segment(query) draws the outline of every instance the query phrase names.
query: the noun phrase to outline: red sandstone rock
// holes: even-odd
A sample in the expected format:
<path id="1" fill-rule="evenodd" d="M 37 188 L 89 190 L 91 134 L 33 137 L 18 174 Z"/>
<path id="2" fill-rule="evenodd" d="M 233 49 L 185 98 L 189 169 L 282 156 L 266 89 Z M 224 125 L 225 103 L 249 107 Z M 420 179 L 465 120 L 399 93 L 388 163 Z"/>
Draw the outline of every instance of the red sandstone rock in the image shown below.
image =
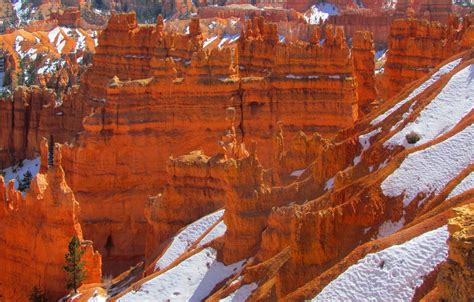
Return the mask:
<path id="1" fill-rule="evenodd" d="M 31 183 L 30 189 L 25 198 L 19 192 L 14 190 L 12 181 L 6 186 L 0 176 L 0 201 L 2 205 L 0 211 L 0 240 L 6 243 L 0 251 L 0 262 L 2 269 L 2 273 L 0 277 L 0 296 L 7 301 L 26 301 L 33 287 L 37 286 L 45 292 L 50 299 L 55 300 L 65 295 L 66 275 L 62 268 L 70 239 L 74 235 L 78 236 L 85 251 L 84 257 L 86 274 L 85 283 L 101 282 L 101 256 L 92 247 L 92 242 L 83 240 L 81 227 L 78 220 L 79 206 L 64 178 L 64 172 L 61 166 L 61 153 L 60 145 L 55 146 L 54 165 L 49 168 L 46 174 L 38 174 Z"/>
<path id="2" fill-rule="evenodd" d="M 390 41 L 384 75 L 386 78 L 382 90 L 386 92 L 387 97 L 392 96 L 407 84 L 419 78 L 430 71 L 435 65 L 466 48 L 465 44 L 462 41 L 466 39 L 470 41 L 471 31 L 469 21 L 460 29 L 449 27 L 436 22 L 430 23 L 431 22 L 415 19 L 398 19 L 393 22 L 390 33 Z M 465 42 L 468 44 L 472 42 Z"/>
<path id="3" fill-rule="evenodd" d="M 87 237 L 93 239 L 104 256 L 105 270 L 109 270 L 113 264 L 115 272 L 142 259 L 145 243 L 146 222 L 143 212 L 145 202 L 166 183 L 165 168 L 169 155 L 200 149 L 209 154 L 220 150 L 214 141 L 228 126 L 225 116 L 227 108 L 235 107 L 235 135 L 238 142 L 258 141 L 263 164 L 273 161 L 272 150 L 280 147 L 274 144 L 273 137 L 278 120 L 282 120 L 290 135 L 302 128 L 307 131 L 319 130 L 326 135 L 334 134 L 338 129 L 353 125 L 358 113 L 357 96 L 352 59 L 341 28 L 335 32 L 329 27 L 326 33 L 331 36 L 323 46 L 301 42 L 279 44 L 276 26 L 264 22 L 262 18 L 254 19 L 244 33 L 238 50 L 228 48 L 208 50 L 202 49 L 203 41 L 198 19 L 193 19 L 188 36 L 164 31 L 160 20 L 156 26 L 137 26 L 134 14 L 112 16 L 107 29 L 102 32 L 93 65 L 83 76 L 78 97 L 84 105 L 93 107 L 94 111 L 84 122 L 84 131 L 71 149 L 65 151 L 65 167 L 67 179 L 81 204 L 83 228 Z M 109 236 L 114 244 L 108 255 L 106 248 Z M 125 226 L 118 221 L 128 221 Z M 105 211 L 97 211 L 98 205 Z"/>

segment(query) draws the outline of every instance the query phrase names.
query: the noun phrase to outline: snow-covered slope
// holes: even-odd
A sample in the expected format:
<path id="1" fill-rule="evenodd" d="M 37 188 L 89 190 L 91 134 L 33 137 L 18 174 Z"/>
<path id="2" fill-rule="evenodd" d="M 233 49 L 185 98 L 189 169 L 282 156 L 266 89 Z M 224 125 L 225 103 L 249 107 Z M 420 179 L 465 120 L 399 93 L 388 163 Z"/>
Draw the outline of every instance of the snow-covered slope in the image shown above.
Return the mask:
<path id="1" fill-rule="evenodd" d="M 419 145 L 427 142 L 445 133 L 454 127 L 465 116 L 474 109 L 474 64 L 472 64 L 453 75 L 449 82 L 443 88 L 439 94 L 423 109 L 415 120 L 409 123 L 400 131 L 383 144 L 386 146 L 402 145 L 406 147 L 413 146 L 409 144 L 405 138 L 407 134 L 414 132 L 418 134 L 421 139 L 415 144 Z"/>
<path id="2" fill-rule="evenodd" d="M 153 277 L 118 299 L 118 301 L 197 301 L 201 301 L 208 296 L 216 286 L 218 284 L 236 274 L 245 262 L 244 260 L 238 262 L 227 266 L 217 260 L 217 251 L 212 248 L 205 248 L 180 263 L 171 269 L 163 273 Z"/>
<path id="3" fill-rule="evenodd" d="M 347 270 L 327 286 L 311 301 L 342 301 L 412 301 L 416 288 L 422 285 L 424 276 L 428 275 L 439 264 L 447 258 L 448 248 L 446 241 L 448 237 L 447 226 L 438 229 L 428 232 L 400 245 L 396 245 L 376 253 L 369 254 Z"/>
<path id="4" fill-rule="evenodd" d="M 391 107 L 382 114 L 377 117 L 371 121 L 371 125 L 376 125 L 380 123 L 396 111 L 405 104 L 420 94 L 439 80 L 443 75 L 447 74 L 460 64 L 461 58 L 456 60 L 452 61 L 443 66 L 427 80 L 411 92 L 408 97 L 405 98 Z"/>
<path id="5" fill-rule="evenodd" d="M 197 243 L 197 246 L 201 246 L 224 234 L 226 230 L 226 225 L 222 222 L 216 225 L 215 225 L 222 217 L 224 213 L 224 210 L 220 210 L 208 215 L 187 226 L 174 237 L 171 243 L 156 263 L 155 266 L 155 271 L 161 270 L 167 267 L 187 251 L 193 244 Z M 195 242 L 207 232 L 210 232 L 199 242 Z"/>
<path id="6" fill-rule="evenodd" d="M 449 181 L 455 177 L 470 164 L 474 162 L 474 150 L 473 146 L 474 138 L 474 125 L 471 125 L 466 128 L 455 135 L 439 143 L 414 153 L 409 154 L 398 169 L 383 181 L 381 188 L 386 196 L 394 197 L 404 194 L 404 205 L 408 206 L 421 191 L 427 195 L 439 193 L 444 188 Z"/>

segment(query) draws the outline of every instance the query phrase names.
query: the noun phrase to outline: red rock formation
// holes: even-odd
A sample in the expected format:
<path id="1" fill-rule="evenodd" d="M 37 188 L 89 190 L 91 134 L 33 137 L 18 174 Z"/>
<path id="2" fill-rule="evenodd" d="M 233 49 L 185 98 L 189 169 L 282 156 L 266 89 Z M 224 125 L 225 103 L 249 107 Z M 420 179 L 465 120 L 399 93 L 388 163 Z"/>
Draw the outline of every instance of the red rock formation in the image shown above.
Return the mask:
<path id="1" fill-rule="evenodd" d="M 146 245 L 145 258 L 148 262 L 154 260 L 156 256 L 160 253 L 160 246 L 179 230 L 194 221 L 222 207 L 226 199 L 227 185 L 224 170 L 220 167 L 224 156 L 217 156 L 210 158 L 200 151 L 196 151 L 188 155 L 182 156 L 175 159 L 171 158 L 168 165 L 168 182 L 164 188 L 164 192 L 155 197 L 151 197 L 145 208 L 145 217 L 147 218 L 148 226 Z"/>
<path id="2" fill-rule="evenodd" d="M 67 274 L 62 269 L 69 242 L 73 235 L 77 235 L 82 242 L 82 247 L 85 251 L 84 257 L 86 274 L 85 283 L 101 282 L 101 256 L 92 249 L 92 242 L 83 240 L 81 227 L 78 221 L 79 205 L 75 199 L 73 193 L 65 181 L 61 161 L 60 145 L 56 145 L 53 165 L 48 170 L 46 174 L 38 174 L 31 183 L 30 189 L 25 198 L 19 192 L 14 190 L 12 181 L 6 187 L 0 176 L 0 241 L 5 243 L 0 251 L 0 262 L 2 269 L 2 273 L 0 277 L 0 296 L 7 301 L 26 301 L 33 287 L 37 286 L 44 291 L 51 300 L 55 300 L 65 295 Z"/>
<path id="3" fill-rule="evenodd" d="M 64 96 L 62 103 L 58 103 L 56 94 L 50 89 L 40 88 L 36 86 L 28 87 L 19 87 L 9 99 L 4 100 L 0 100 L 0 147 L 0 163 L 5 167 L 20 160 L 27 158 L 31 158 L 39 154 L 39 148 L 42 137 L 50 138 L 52 136 L 56 142 L 62 142 L 69 141 L 82 127 L 82 118 L 84 107 L 76 102 L 74 97 L 74 93 Z"/>
<path id="4" fill-rule="evenodd" d="M 460 29 L 450 26 L 443 25 L 435 22 L 431 23 L 425 20 L 411 19 L 398 19 L 393 22 L 390 33 L 389 51 L 387 54 L 387 61 L 385 65 L 385 73 L 386 81 L 382 90 L 386 92 L 388 97 L 392 96 L 407 84 L 421 77 L 442 61 L 465 48 L 472 47 L 464 44 L 462 41 L 472 32 L 470 26 L 471 22 L 468 16 L 465 23 Z"/>
<path id="5" fill-rule="evenodd" d="M 379 13 L 365 9 L 360 9 L 356 10 L 344 10 L 337 15 L 330 16 L 326 22 L 326 24 L 330 24 L 336 26 L 343 26 L 345 32 L 348 37 L 353 37 L 357 31 L 367 31 L 372 33 L 374 42 L 378 48 L 387 46 L 390 29 L 391 24 L 395 17 L 393 11 L 384 11 L 383 13 Z"/>
<path id="6" fill-rule="evenodd" d="M 80 10 L 76 7 L 70 7 L 61 12 L 53 13 L 50 15 L 50 19 L 57 20 L 59 26 L 63 26 L 75 28 L 79 27 L 81 19 L 81 14 Z"/>
<path id="7" fill-rule="evenodd" d="M 236 135 L 238 142 L 258 141 L 262 163 L 272 162 L 274 147 L 273 135 L 278 121 L 282 120 L 290 136 L 302 128 L 306 131 L 320 130 L 326 135 L 333 135 L 340 128 L 351 126 L 357 118 L 357 96 L 352 59 L 341 30 L 327 29 L 327 39 L 323 46 L 301 42 L 279 44 L 275 26 L 264 23 L 261 18 L 249 24 L 249 29 L 243 36 L 237 51 L 230 48 L 202 50 L 203 38 L 197 18 L 191 22 L 188 35 L 163 32 L 162 19 L 158 19 L 157 26 L 137 26 L 134 14 L 112 16 L 107 29 L 102 32 L 93 65 L 82 77 L 79 98 L 96 110 L 84 122 L 84 131 L 65 157 L 67 179 L 81 204 L 84 233 L 94 241 L 105 256 L 105 270 L 114 268 L 116 272 L 142 259 L 145 243 L 146 222 L 143 213 L 144 204 L 167 180 L 165 169 L 169 155 L 201 149 L 207 154 L 219 151 L 214 139 L 227 128 L 226 108 L 235 107 Z M 108 258 L 106 248 L 109 236 L 114 243 Z M 98 212 L 98 207 L 111 210 Z M 263 68 L 270 68 L 264 77 Z"/>
<path id="8" fill-rule="evenodd" d="M 400 17 L 406 17 L 404 16 L 414 17 L 431 21 L 438 21 L 446 24 L 448 21 L 449 15 L 452 11 L 452 1 L 446 0 L 402 0 L 397 2 L 396 6 L 397 16 Z"/>
<path id="9" fill-rule="evenodd" d="M 265 20 L 273 22 L 290 21 L 296 21 L 302 19 L 302 15 L 294 10 L 273 9 L 269 7 L 266 7 L 262 9 L 253 6 L 247 5 L 239 5 L 235 5 L 217 6 L 207 6 L 199 7 L 198 11 L 198 15 L 202 18 L 213 18 L 217 17 L 223 19 L 232 17 L 239 18 L 243 23 L 246 19 L 261 16 L 265 18 Z"/>
<path id="10" fill-rule="evenodd" d="M 449 220 L 448 229 L 450 233 L 450 237 L 448 241 L 449 245 L 449 253 L 447 262 L 442 265 L 437 280 L 437 298 L 441 300 L 454 301 L 461 301 L 465 302 L 470 301 L 474 298 L 474 277 L 472 269 L 472 255 L 474 248 L 474 241 L 472 229 L 474 225 L 473 217 L 474 203 L 467 204 L 469 205 L 454 209 L 455 217 Z"/>
<path id="11" fill-rule="evenodd" d="M 361 116 L 371 111 L 371 103 L 376 100 L 375 81 L 375 77 L 374 73 L 375 67 L 375 59 L 374 61 L 375 54 L 373 41 L 371 33 L 366 32 L 356 32 L 352 41 L 352 54 L 354 65 L 354 69 L 357 85 L 357 90 L 359 102 L 359 112 Z"/>

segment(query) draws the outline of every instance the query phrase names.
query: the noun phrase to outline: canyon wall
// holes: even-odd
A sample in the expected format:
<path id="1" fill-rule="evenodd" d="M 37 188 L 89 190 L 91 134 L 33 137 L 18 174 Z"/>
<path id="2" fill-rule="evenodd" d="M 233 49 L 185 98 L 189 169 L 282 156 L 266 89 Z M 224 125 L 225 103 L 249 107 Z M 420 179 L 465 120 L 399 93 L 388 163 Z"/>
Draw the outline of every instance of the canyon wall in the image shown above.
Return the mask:
<path id="1" fill-rule="evenodd" d="M 0 262 L 2 269 L 2 273 L 0 277 L 0 297 L 6 301 L 27 301 L 34 285 L 44 291 L 49 299 L 56 300 L 67 294 L 66 285 L 67 274 L 62 268 L 65 263 L 64 256 L 67 252 L 69 242 L 74 235 L 78 236 L 82 243 L 86 273 L 84 283 L 92 283 L 101 282 L 101 256 L 92 247 L 92 242 L 83 240 L 81 227 L 78 220 L 80 209 L 73 193 L 65 181 L 64 172 L 61 166 L 61 156 L 60 145 L 56 145 L 54 155 L 53 165 L 43 174 L 38 174 L 34 179 L 28 192 L 23 197 L 21 192 L 15 191 L 12 182 L 6 185 L 0 175 L 0 201 L 1 205 L 0 214 L 0 241 L 2 245 L 0 252 Z M 47 147 L 44 141 L 43 150 L 43 157 L 47 156 Z"/>
<path id="2" fill-rule="evenodd" d="M 75 99 L 74 92 L 64 96 L 60 104 L 55 92 L 51 89 L 41 88 L 37 86 L 27 87 L 22 86 L 15 90 L 12 96 L 6 99 L 0 100 L 0 168 L 4 168 L 10 165 L 26 158 L 32 158 L 40 153 L 39 147 L 42 137 L 51 138 L 57 142 L 61 142 L 70 141 L 73 136 L 82 128 L 82 121 L 84 106 Z"/>
<path id="3" fill-rule="evenodd" d="M 472 16 L 466 16 L 459 29 L 457 19 L 452 19 L 449 25 L 445 25 L 435 22 L 430 23 L 429 21 L 416 19 L 398 19 L 393 22 L 390 32 L 389 43 L 389 51 L 387 54 L 387 59 L 384 69 L 385 82 L 382 89 L 386 92 L 389 97 L 395 94 L 406 85 L 426 74 L 435 66 L 452 55 L 473 46 L 474 41 L 472 37 L 474 29 Z"/>
<path id="4" fill-rule="evenodd" d="M 268 21 L 274 22 L 287 21 L 295 21 L 301 19 L 303 16 L 294 10 L 273 9 L 269 7 L 262 9 L 251 6 L 241 5 L 228 5 L 224 6 L 207 6 L 199 7 L 198 14 L 200 18 L 229 18 L 233 17 L 241 19 L 242 22 L 249 18 L 260 16 L 264 17 Z"/>
<path id="5" fill-rule="evenodd" d="M 471 203 L 465 206 L 454 209 L 455 217 L 449 220 L 448 227 L 450 234 L 448 241 L 449 247 L 449 251 L 448 260 L 442 265 L 438 275 L 437 286 L 437 295 L 439 299 L 443 299 L 447 301 L 469 301 L 473 299 L 474 295 L 474 277 L 472 269 L 473 263 L 472 257 L 474 240 L 472 229 L 474 225 L 473 216 L 474 204 Z"/>
<path id="6" fill-rule="evenodd" d="M 190 154 L 170 159 L 168 166 L 168 180 L 161 194 L 151 197 L 145 208 L 145 214 L 148 224 L 145 257 L 148 263 L 154 260 L 161 251 L 160 246 L 178 231 L 192 222 L 224 206 L 227 192 L 227 184 L 224 171 L 220 166 L 225 157 L 221 155 L 210 158 L 198 150 Z"/>
<path id="7" fill-rule="evenodd" d="M 101 33 L 92 66 L 82 77 L 78 98 L 93 109 L 93 113 L 84 120 L 84 131 L 65 153 L 64 165 L 67 179 L 81 205 L 83 229 L 87 237 L 93 239 L 104 257 L 104 270 L 117 272 L 142 259 L 145 248 L 145 232 L 147 225 L 143 210 L 149 196 L 154 196 L 168 180 L 166 168 L 169 155 L 180 154 L 199 149 L 210 155 L 220 150 L 215 140 L 228 128 L 228 112 L 233 112 L 236 139 L 240 142 L 258 141 L 261 162 L 267 165 L 273 160 L 272 153 L 279 148 L 273 141 L 280 120 L 289 136 L 297 134 L 300 129 L 310 132 L 319 131 L 327 136 L 334 135 L 339 129 L 353 125 L 358 115 L 357 87 L 353 59 L 347 46 L 342 29 L 327 28 L 325 45 L 319 45 L 319 38 L 314 38 L 311 43 L 299 41 L 286 44 L 279 43 L 275 25 L 265 23 L 262 17 L 249 22 L 237 48 L 203 49 L 203 40 L 198 19 L 192 19 L 186 35 L 164 32 L 162 19 L 158 18 L 156 26 L 138 26 L 134 14 L 112 16 L 107 29 Z M 314 27 L 314 37 L 320 36 L 319 29 Z M 366 49 L 368 56 L 373 53 Z"/>
<path id="8" fill-rule="evenodd" d="M 390 27 L 392 22 L 395 18 L 393 11 L 388 11 L 381 13 L 376 13 L 372 11 L 363 9 L 359 9 L 357 10 L 343 10 L 340 14 L 329 16 L 325 24 L 330 24 L 334 26 L 343 26 L 345 32 L 348 37 L 353 37 L 357 31 L 367 31 L 372 33 L 375 45 L 380 48 L 382 47 L 386 48 L 388 43 L 388 38 L 390 31 Z"/>

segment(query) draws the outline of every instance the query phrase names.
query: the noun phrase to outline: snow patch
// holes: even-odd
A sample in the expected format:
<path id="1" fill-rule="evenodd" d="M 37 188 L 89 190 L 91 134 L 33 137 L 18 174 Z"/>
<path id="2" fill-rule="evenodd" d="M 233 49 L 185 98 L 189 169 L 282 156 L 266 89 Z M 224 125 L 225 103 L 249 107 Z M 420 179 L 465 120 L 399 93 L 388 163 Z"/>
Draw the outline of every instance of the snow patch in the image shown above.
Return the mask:
<path id="1" fill-rule="evenodd" d="M 250 283 L 252 284 L 247 284 L 242 286 L 239 288 L 234 292 L 227 297 L 223 299 L 219 300 L 222 302 L 237 302 L 246 301 L 253 291 L 258 287 L 256 283 Z"/>
<path id="2" fill-rule="evenodd" d="M 174 237 L 172 242 L 165 252 L 155 264 L 155 271 L 161 270 L 167 267 L 185 252 L 194 243 L 215 223 L 223 216 L 225 210 L 220 210 L 202 218 L 187 226 Z M 211 237 L 208 237 L 206 240 L 211 240 Z M 214 236 L 218 236 L 220 234 L 214 234 Z M 222 227 L 218 230 L 222 231 Z"/>
<path id="3" fill-rule="evenodd" d="M 420 135 L 420 139 L 416 144 L 420 145 L 429 141 L 449 131 L 465 116 L 474 108 L 474 64 L 471 64 L 455 74 L 441 91 L 420 113 L 414 122 L 409 123 L 401 130 L 384 143 L 384 146 L 391 148 L 396 145 L 401 145 L 409 147 L 414 145 L 408 143 L 405 137 L 408 133 L 414 132 Z"/>
<path id="4" fill-rule="evenodd" d="M 374 136 L 381 132 L 382 128 L 380 127 L 366 134 L 360 135 L 358 139 L 359 141 L 359 143 L 362 147 L 361 153 L 353 159 L 354 166 L 360 163 L 362 155 L 370 146 L 370 139 Z"/>
<path id="5" fill-rule="evenodd" d="M 402 163 L 399 168 L 384 180 L 381 185 L 382 191 L 385 196 L 394 197 L 404 195 L 403 203 L 406 207 L 416 197 L 418 193 L 423 192 L 427 195 L 440 193 L 447 183 L 455 177 L 469 165 L 474 162 L 474 148 L 471 147 L 474 140 L 474 125 L 471 125 L 449 138 L 439 143 L 422 150 L 409 154 Z"/>
<path id="6" fill-rule="evenodd" d="M 404 226 L 405 220 L 404 216 L 401 219 L 396 222 L 392 222 L 391 220 L 386 221 L 381 225 L 380 225 L 377 237 L 377 239 L 383 238 L 391 235 L 395 233 L 401 229 Z"/>
<path id="7" fill-rule="evenodd" d="M 302 169 L 300 170 L 296 170 L 291 173 L 290 176 L 295 177 L 299 177 L 303 174 L 306 169 Z"/>
<path id="8" fill-rule="evenodd" d="M 4 179 L 6 185 L 9 181 L 18 179 L 23 180 L 23 175 L 29 170 L 34 178 L 39 171 L 40 167 L 40 157 L 31 160 L 27 159 L 22 161 L 22 165 L 14 165 L 2 170 L 4 174 Z M 18 185 L 19 185 L 18 181 L 15 181 L 15 189 L 18 190 Z"/>
<path id="9" fill-rule="evenodd" d="M 321 291 L 312 301 L 411 301 L 415 293 L 416 288 L 422 285 L 424 277 L 434 270 L 436 266 L 447 258 L 448 248 L 446 241 L 449 236 L 447 225 L 414 238 L 400 245 L 396 245 L 376 253 L 368 254 L 356 264 L 350 267 Z"/>
<path id="10" fill-rule="evenodd" d="M 380 123 L 406 103 L 414 98 L 437 81 L 444 75 L 450 72 L 459 65 L 462 59 L 458 59 L 447 64 L 442 67 L 427 80 L 418 87 L 406 98 L 396 104 L 384 113 L 379 116 L 373 120 L 372 120 L 370 124 L 373 125 Z"/>
<path id="11" fill-rule="evenodd" d="M 321 3 L 317 5 L 313 5 L 307 13 L 305 13 L 305 20 L 310 24 L 319 24 L 320 21 L 324 21 L 328 19 L 329 17 L 330 16 L 339 14 L 336 6 L 333 5 L 328 3 Z"/>
<path id="12" fill-rule="evenodd" d="M 218 38 L 218 36 L 213 36 L 205 40 L 203 44 L 203 48 L 207 47 L 210 44 Z"/>
<path id="13" fill-rule="evenodd" d="M 205 248 L 180 263 L 175 267 L 145 282 L 135 291 L 129 292 L 117 301 L 138 301 L 142 302 L 149 301 L 202 301 L 209 295 L 216 285 L 227 279 L 239 271 L 246 260 L 243 260 L 227 266 L 217 260 L 217 251 L 212 248 Z"/>
<path id="14" fill-rule="evenodd" d="M 333 188 L 334 184 L 335 177 L 330 178 L 328 181 L 327 181 L 324 189 L 327 190 L 329 190 Z"/>

